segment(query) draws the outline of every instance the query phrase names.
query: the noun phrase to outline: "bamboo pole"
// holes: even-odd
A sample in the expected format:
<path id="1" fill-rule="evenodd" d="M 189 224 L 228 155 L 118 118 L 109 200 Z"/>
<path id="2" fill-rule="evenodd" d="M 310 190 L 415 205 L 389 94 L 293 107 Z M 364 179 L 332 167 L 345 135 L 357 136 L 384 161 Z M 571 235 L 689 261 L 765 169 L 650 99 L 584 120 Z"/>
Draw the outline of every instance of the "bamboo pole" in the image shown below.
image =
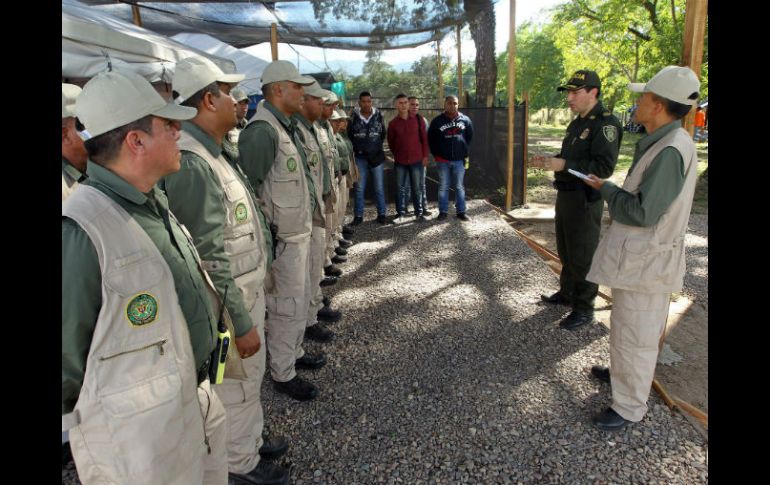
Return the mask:
<path id="1" fill-rule="evenodd" d="M 523 162 L 522 166 L 523 176 L 523 192 L 522 203 L 526 205 L 527 195 L 527 181 L 528 159 L 528 136 L 529 114 L 529 92 L 525 91 L 523 94 L 525 106 L 525 110 L 523 118 L 524 122 L 523 151 Z"/>
<path id="2" fill-rule="evenodd" d="M 458 90 L 458 100 L 459 108 L 464 107 L 463 84 L 463 76 L 461 54 L 461 32 L 462 26 L 458 24 L 456 32 L 457 52 Z"/>
<path id="3" fill-rule="evenodd" d="M 271 27 L 271 52 L 273 61 L 278 60 L 278 48 L 277 44 L 278 40 L 277 29 L 277 24 L 272 22 Z"/>
<path id="4" fill-rule="evenodd" d="M 687 0 L 686 4 L 685 19 L 685 26 L 682 55 L 682 65 L 690 67 L 700 79 L 705 33 L 705 28 L 707 13 L 708 0 Z M 684 118 L 684 127 L 692 136 L 694 132 L 694 119 L 695 109 L 692 109 L 688 115 Z"/>
<path id="5" fill-rule="evenodd" d="M 141 28 L 142 24 L 140 10 L 138 5 L 132 5 L 132 11 L 133 23 Z"/>
<path id="6" fill-rule="evenodd" d="M 438 84 L 438 104 L 439 108 L 443 106 L 444 93 L 443 78 L 441 59 L 440 44 L 440 39 L 436 41 L 437 57 Z"/>
<path id="7" fill-rule="evenodd" d="M 507 182 L 506 191 L 505 210 L 510 212 L 512 205 L 513 173 L 514 122 L 515 98 L 515 8 L 516 4 L 515 0 L 510 0 L 510 25 L 508 49 L 508 131 L 507 154 Z"/>

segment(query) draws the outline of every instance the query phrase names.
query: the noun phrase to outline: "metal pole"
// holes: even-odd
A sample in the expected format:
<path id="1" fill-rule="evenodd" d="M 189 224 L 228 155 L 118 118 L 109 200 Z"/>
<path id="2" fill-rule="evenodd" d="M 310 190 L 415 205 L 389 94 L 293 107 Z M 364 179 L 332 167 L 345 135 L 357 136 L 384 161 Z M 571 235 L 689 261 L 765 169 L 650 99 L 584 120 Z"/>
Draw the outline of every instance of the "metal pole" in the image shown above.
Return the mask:
<path id="1" fill-rule="evenodd" d="M 277 32 L 277 27 L 276 23 L 271 23 L 271 47 L 272 59 L 273 61 L 278 60 L 278 52 L 277 41 L 278 37 Z"/>
<path id="2" fill-rule="evenodd" d="M 461 32 L 462 26 L 458 25 L 456 30 L 457 52 L 457 65 L 458 87 L 458 99 L 459 107 L 464 107 L 463 84 L 463 75 L 461 55 Z"/>
<path id="3" fill-rule="evenodd" d="M 507 182 L 505 208 L 506 212 L 511 210 L 512 204 L 513 174 L 514 125 L 515 95 L 515 6 L 515 0 L 510 0 L 510 25 L 508 51 L 508 132 L 507 155 Z"/>
<path id="4" fill-rule="evenodd" d="M 444 93 L 443 78 L 441 60 L 440 43 L 440 39 L 436 41 L 437 53 L 438 82 L 438 105 L 440 108 L 443 104 L 442 102 L 444 97 Z"/>
<path id="5" fill-rule="evenodd" d="M 687 0 L 686 5 L 684 38 L 682 56 L 682 65 L 690 67 L 695 73 L 700 78 L 705 32 L 705 27 L 707 12 L 707 0 Z M 692 109 L 688 115 L 684 118 L 684 127 L 692 136 L 694 132 L 694 117 L 695 109 Z"/>

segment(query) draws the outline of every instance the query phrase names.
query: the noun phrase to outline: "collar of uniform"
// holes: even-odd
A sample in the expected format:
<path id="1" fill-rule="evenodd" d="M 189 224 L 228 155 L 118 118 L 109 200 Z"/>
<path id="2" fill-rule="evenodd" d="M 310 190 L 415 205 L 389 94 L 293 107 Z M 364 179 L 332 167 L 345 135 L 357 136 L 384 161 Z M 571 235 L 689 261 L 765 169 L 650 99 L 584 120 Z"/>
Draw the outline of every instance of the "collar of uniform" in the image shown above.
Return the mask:
<path id="1" fill-rule="evenodd" d="M 216 143 L 216 141 L 208 134 L 202 130 L 199 126 L 192 122 L 188 121 L 182 121 L 182 129 L 190 134 L 195 139 L 199 142 L 216 158 L 218 158 L 222 152 L 222 146 Z"/>
<path id="2" fill-rule="evenodd" d="M 602 114 L 605 110 L 600 100 L 597 100 L 597 102 L 595 106 L 589 111 L 583 119 L 591 119 L 592 114 L 595 118 Z"/>
<path id="3" fill-rule="evenodd" d="M 312 123 L 299 113 L 296 113 L 291 117 L 306 127 L 307 129 L 312 131 L 312 127 L 313 123 Z"/>
<path id="4" fill-rule="evenodd" d="M 296 123 L 296 121 L 292 121 L 292 119 L 287 117 L 279 110 L 269 102 L 270 101 L 265 100 L 264 107 L 268 109 L 276 118 L 277 120 L 289 130 L 293 130 Z"/>
<path id="5" fill-rule="evenodd" d="M 682 126 L 680 120 L 675 120 L 659 128 L 652 133 L 645 136 L 638 141 L 637 144 L 638 153 L 644 153 L 650 146 L 658 141 L 672 131 Z"/>
<path id="6" fill-rule="evenodd" d="M 64 171 L 71 177 L 75 180 L 80 181 L 82 177 L 83 179 L 87 178 L 87 175 L 81 172 L 67 161 L 66 159 L 62 157 L 62 170 Z"/>
<path id="7" fill-rule="evenodd" d="M 325 129 L 328 129 L 330 126 L 328 120 L 325 120 L 321 118 L 316 119 L 316 123 L 318 123 L 318 125 Z"/>
<path id="8" fill-rule="evenodd" d="M 245 128 L 248 123 L 248 119 L 247 121 L 245 117 L 242 119 L 237 121 L 236 127 L 241 129 Z"/>
<path id="9" fill-rule="evenodd" d="M 118 196 L 138 205 L 144 205 L 148 198 L 140 191 L 110 170 L 95 163 L 90 160 L 87 163 L 87 172 L 89 175 L 89 181 L 93 182 L 105 187 Z"/>

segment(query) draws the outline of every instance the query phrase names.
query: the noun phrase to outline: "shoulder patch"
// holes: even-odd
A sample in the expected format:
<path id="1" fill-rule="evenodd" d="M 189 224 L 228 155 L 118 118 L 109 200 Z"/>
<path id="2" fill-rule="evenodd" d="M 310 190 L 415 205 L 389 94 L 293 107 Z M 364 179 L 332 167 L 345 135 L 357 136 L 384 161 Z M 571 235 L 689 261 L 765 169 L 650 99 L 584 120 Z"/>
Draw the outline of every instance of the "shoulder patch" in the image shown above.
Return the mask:
<path id="1" fill-rule="evenodd" d="M 616 140 L 617 136 L 617 128 L 613 125 L 606 125 L 602 127 L 602 132 L 604 136 L 609 142 L 613 142 Z"/>
<path id="2" fill-rule="evenodd" d="M 603 112 L 602 114 L 604 117 L 611 116 L 611 113 L 608 111 Z"/>

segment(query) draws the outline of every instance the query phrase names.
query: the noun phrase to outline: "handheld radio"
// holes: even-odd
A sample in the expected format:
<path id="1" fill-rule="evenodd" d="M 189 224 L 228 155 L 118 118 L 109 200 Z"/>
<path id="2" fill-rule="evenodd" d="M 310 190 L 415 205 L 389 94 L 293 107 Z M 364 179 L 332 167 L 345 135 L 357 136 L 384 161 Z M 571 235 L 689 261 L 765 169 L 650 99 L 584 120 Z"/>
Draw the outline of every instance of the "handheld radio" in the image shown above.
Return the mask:
<path id="1" fill-rule="evenodd" d="M 224 378 L 225 364 L 231 338 L 230 333 L 225 324 L 223 319 L 228 290 L 228 286 L 225 286 L 225 290 L 219 317 L 217 324 L 217 343 L 213 353 L 209 376 L 212 384 L 221 384 Z"/>

